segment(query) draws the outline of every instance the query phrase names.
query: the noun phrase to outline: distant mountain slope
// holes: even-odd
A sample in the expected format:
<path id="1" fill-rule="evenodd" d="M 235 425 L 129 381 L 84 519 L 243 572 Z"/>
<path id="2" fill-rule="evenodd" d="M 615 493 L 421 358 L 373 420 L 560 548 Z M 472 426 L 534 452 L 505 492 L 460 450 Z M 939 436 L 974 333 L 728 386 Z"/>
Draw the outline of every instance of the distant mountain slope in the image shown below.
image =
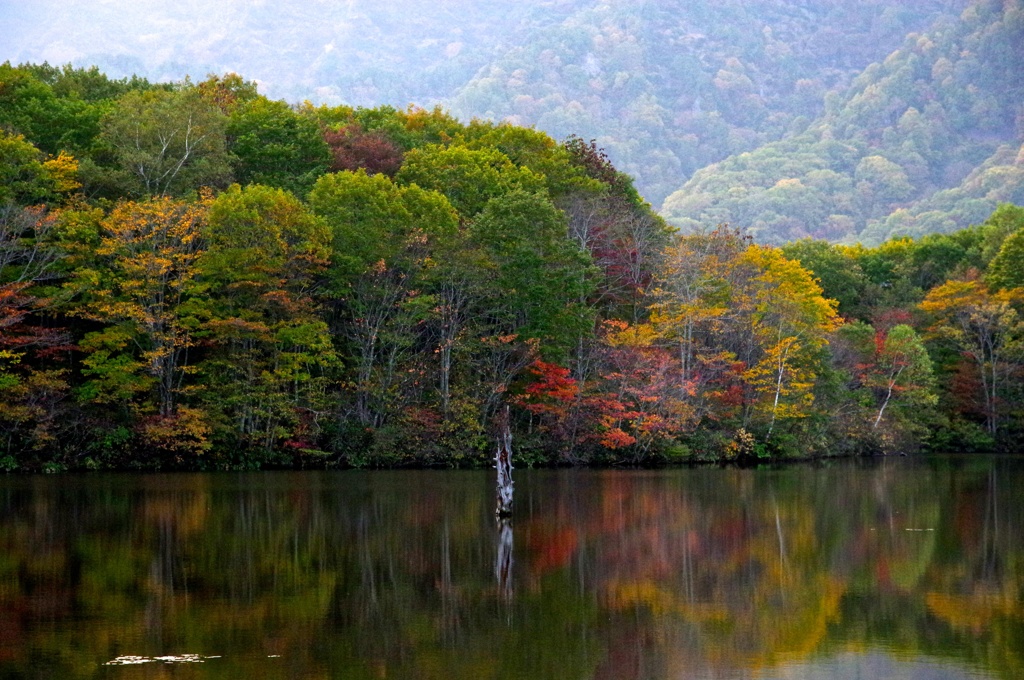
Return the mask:
<path id="1" fill-rule="evenodd" d="M 828 95 L 826 113 L 805 130 L 700 170 L 664 202 L 663 213 L 676 226 L 704 228 L 709 223 L 728 222 L 746 229 L 762 242 L 781 242 L 808 236 L 839 241 L 877 243 L 892 235 L 946 232 L 982 221 L 1001 202 L 1024 202 L 1024 9 L 1020 0 L 979 0 L 968 7 L 957 21 L 942 20 L 924 34 L 909 34 L 901 47 L 882 62 L 870 65 L 843 95 Z"/>
<path id="2" fill-rule="evenodd" d="M 647 0 L 405 0 L 388 4 L 369 0 L 180 0 L 172 4 L 156 0 L 0 0 L 0 60 L 97 65 L 114 78 L 138 73 L 152 80 L 200 79 L 210 72 L 235 71 L 258 81 L 263 91 L 276 99 L 364 105 L 446 104 L 460 117 L 510 118 L 560 137 L 573 133 L 600 141 L 618 167 L 635 176 L 640 190 L 655 206 L 702 166 L 780 138 L 821 114 L 824 93 L 847 87 L 856 74 L 900 45 L 907 32 L 923 30 L 937 18 L 956 15 L 968 0 L 837 0 L 829 3 L 804 0 L 695 0 L 681 4 Z"/>
<path id="3" fill-rule="evenodd" d="M 613 0 L 584 3 L 563 21 L 543 23 L 520 45 L 512 48 L 482 70 L 451 99 L 452 112 L 463 116 L 478 115 L 535 125 L 559 138 L 571 133 L 598 140 L 618 166 L 635 177 L 643 194 L 656 205 L 694 171 L 731 153 L 743 152 L 778 138 L 822 113 L 824 93 L 846 87 L 857 73 L 898 46 L 908 31 L 925 29 L 935 19 L 963 7 L 965 3 L 925 1 L 908 4 L 886 1 L 817 3 L 792 0 L 699 0 L 676 4 L 653 1 Z"/>

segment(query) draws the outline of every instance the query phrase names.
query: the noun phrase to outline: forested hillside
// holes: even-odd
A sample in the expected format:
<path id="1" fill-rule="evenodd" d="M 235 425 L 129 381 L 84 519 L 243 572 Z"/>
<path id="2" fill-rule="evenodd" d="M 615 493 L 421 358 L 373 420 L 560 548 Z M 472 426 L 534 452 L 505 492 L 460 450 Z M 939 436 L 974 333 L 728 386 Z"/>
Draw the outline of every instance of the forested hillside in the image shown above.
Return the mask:
<path id="1" fill-rule="evenodd" d="M 953 17 L 965 3 L 934 1 L 916 3 L 870 2 L 811 3 L 794 1 L 716 2 L 701 1 L 684 3 L 628 2 L 581 3 L 569 17 L 538 27 L 523 44 L 510 48 L 456 93 L 449 102 L 453 111 L 462 116 L 484 116 L 534 125 L 559 138 L 572 133 L 597 140 L 624 171 L 634 176 L 645 197 L 656 207 L 693 172 L 728 155 L 751 150 L 801 128 L 823 113 L 825 93 L 844 90 L 861 70 L 899 46 L 907 32 L 924 29 L 940 17 Z"/>
<path id="2" fill-rule="evenodd" d="M 560 140 L 571 134 L 597 141 L 619 168 L 633 176 L 643 197 L 656 207 L 701 167 L 802 131 L 823 114 L 826 94 L 844 100 L 853 78 L 903 45 L 906 35 L 955 25 L 968 0 L 924 0 L 912 4 L 881 0 L 817 3 L 777 0 L 672 3 L 577 0 L 526 0 L 514 4 L 457 0 L 393 4 L 365 2 L 202 2 L 113 4 L 47 0 L 21 3 L 0 1 L 0 60 L 96 65 L 118 78 L 138 74 L 154 81 L 204 78 L 207 73 L 243 72 L 273 98 L 337 105 L 404 107 L 411 102 L 430 107 L 439 102 L 465 121 L 477 117 L 537 127 Z M 951 187 L 988 157 L 966 155 Z M 972 83 L 959 66 L 956 87 Z"/>
<path id="3" fill-rule="evenodd" d="M 980 222 L 1001 202 L 1024 202 L 1024 8 L 1019 2 L 974 2 L 958 21 L 942 20 L 927 31 L 908 35 L 902 46 L 883 61 L 867 68 L 844 94 L 829 93 L 826 113 L 806 128 L 775 142 L 704 168 L 665 201 L 663 215 L 682 228 L 699 228 L 710 221 L 739 224 L 759 241 L 777 243 L 810 236 L 838 241 L 878 244 L 890 236 L 946 233 Z"/>
<path id="4" fill-rule="evenodd" d="M 925 446 L 991 449 L 1017 442 L 1024 425 L 1024 279 L 1020 268 L 1024 209 L 1005 203 L 984 225 L 945 236 L 887 242 L 875 249 L 802 241 L 781 248 L 755 243 L 739 229 L 709 224 L 697 233 L 673 234 L 598 146 L 574 136 L 559 144 L 541 131 L 504 124 L 459 121 L 440 110 L 291 105 L 259 95 L 255 84 L 235 75 L 159 85 L 138 78 L 111 80 L 95 69 L 3 65 L 0 72 L 0 466 L 8 469 L 474 465 L 487 461 L 498 422 L 509 417 L 520 463 L 641 463 L 906 451 Z"/>

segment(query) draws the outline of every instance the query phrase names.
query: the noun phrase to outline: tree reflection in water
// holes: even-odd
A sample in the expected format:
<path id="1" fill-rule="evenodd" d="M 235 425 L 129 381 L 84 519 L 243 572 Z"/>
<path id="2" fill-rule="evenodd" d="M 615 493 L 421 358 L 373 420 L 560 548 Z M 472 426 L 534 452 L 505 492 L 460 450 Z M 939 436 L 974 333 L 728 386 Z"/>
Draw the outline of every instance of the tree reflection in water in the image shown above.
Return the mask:
<path id="1" fill-rule="evenodd" d="M 947 457 L 760 470 L 710 469 L 653 471 L 525 471 L 518 477 L 515 561 L 511 523 L 494 524 L 493 472 L 275 473 L 241 475 L 115 475 L 2 478 L 0 488 L 0 677 L 109 677 L 114 658 L 198 654 L 205 660 L 188 668 L 204 677 L 625 678 L 869 677 L 877 671 L 904 678 L 1024 677 L 1024 463 L 1011 459 Z M 161 677 L 158 662 L 115 669 L 132 677 Z"/>
<path id="2" fill-rule="evenodd" d="M 500 516 L 497 520 L 498 537 L 497 546 L 497 556 L 495 566 L 495 575 L 499 591 L 503 599 L 508 602 L 512 601 L 513 591 L 512 573 L 513 563 L 513 532 L 511 520 Z"/>

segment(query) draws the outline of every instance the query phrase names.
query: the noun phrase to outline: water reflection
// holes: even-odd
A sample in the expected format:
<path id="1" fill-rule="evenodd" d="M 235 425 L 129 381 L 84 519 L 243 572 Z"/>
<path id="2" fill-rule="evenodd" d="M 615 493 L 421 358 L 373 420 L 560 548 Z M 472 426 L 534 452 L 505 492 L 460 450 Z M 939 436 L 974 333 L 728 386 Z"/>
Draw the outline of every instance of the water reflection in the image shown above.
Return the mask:
<path id="1" fill-rule="evenodd" d="M 769 470 L 585 471 L 523 471 L 518 475 L 515 523 L 494 524 L 492 477 L 482 472 L 292 473 L 221 475 L 10 477 L 0 478 L 0 677 L 164 677 L 171 671 L 206 677 L 397 678 L 1015 678 L 1024 677 L 1024 465 L 1009 459 L 939 458 Z M 202 659 L 203 664 L 160 661 L 114 667 L 103 665 L 125 657 Z"/>
<path id="2" fill-rule="evenodd" d="M 511 518 L 498 516 L 497 521 L 497 555 L 495 565 L 495 575 L 499 590 L 506 601 L 511 601 L 513 593 L 512 573 L 513 567 L 513 553 L 514 539 Z"/>

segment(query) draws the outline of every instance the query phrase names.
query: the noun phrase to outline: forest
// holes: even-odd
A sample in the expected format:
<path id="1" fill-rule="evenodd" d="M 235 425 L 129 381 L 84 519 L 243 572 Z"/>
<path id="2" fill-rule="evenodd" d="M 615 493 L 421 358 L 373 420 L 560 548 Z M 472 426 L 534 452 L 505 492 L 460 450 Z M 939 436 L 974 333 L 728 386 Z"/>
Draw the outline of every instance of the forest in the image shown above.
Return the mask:
<path id="1" fill-rule="evenodd" d="M 823 113 L 777 140 L 698 170 L 685 185 L 666 199 L 662 212 L 669 221 L 683 229 L 718 220 L 742 225 L 759 241 L 779 244 L 808 236 L 838 242 L 877 245 L 891 237 L 947 233 L 981 222 L 1002 202 L 1024 204 L 1024 81 L 1020 45 L 1024 43 L 1024 7 L 1018 2 L 974 2 L 955 20 L 939 20 L 925 32 L 909 33 L 894 52 L 863 70 L 845 90 L 825 93 Z"/>
<path id="2" fill-rule="evenodd" d="M 260 95 L 255 83 L 233 74 L 157 85 L 139 77 L 110 79 L 97 69 L 6 63 L 0 71 L 0 467 L 9 470 L 459 466 L 485 465 L 493 449 L 495 424 L 508 413 L 518 465 L 645 464 L 913 452 L 918 449 L 997 450 L 1018 442 L 1024 420 L 1024 268 L 1024 209 L 1006 202 L 970 229 L 865 247 L 802 239 L 779 247 L 755 242 L 742 227 L 712 222 L 678 233 L 657 215 L 596 143 L 572 135 L 560 143 L 539 130 L 478 120 L 463 123 L 442 109 L 292 105 Z"/>
<path id="3" fill-rule="evenodd" d="M 92 65 L 117 78 L 139 74 L 156 83 L 211 73 L 243 73 L 275 100 L 364 107 L 442 106 L 460 120 L 480 119 L 534 127 L 561 141 L 572 134 L 595 142 L 669 223 L 686 231 L 724 222 L 735 225 L 761 243 L 780 244 L 805 237 L 875 246 L 894 236 L 950 232 L 983 222 L 1000 203 L 1024 204 L 1024 109 L 1024 6 L 1020 0 L 832 0 L 727 0 L 668 3 L 651 0 L 522 0 L 512 5 L 491 0 L 406 0 L 399 6 L 367 0 L 312 4 L 298 0 L 269 3 L 137 0 L 129 6 L 76 0 L 37 0 L 31 3 L 7 3 L 0 31 L 0 61 Z"/>

